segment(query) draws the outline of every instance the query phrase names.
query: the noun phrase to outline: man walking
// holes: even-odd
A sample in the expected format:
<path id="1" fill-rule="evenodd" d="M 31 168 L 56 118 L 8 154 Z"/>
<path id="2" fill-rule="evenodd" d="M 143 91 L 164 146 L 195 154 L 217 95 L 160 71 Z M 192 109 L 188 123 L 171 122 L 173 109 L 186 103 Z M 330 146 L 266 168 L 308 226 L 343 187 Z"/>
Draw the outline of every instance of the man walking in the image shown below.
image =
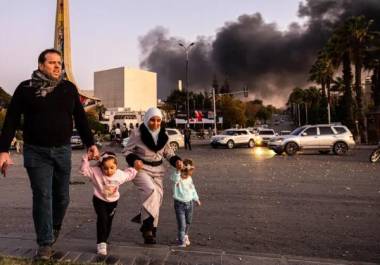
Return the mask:
<path id="1" fill-rule="evenodd" d="M 71 167 L 71 153 L 70 140 L 73 129 L 73 117 L 75 126 L 88 149 L 88 155 L 92 158 L 98 157 L 99 153 L 90 130 L 84 110 L 80 102 L 78 91 L 74 84 L 69 81 L 63 79 L 62 66 L 62 57 L 60 52 L 54 49 L 49 49 L 42 52 L 38 59 L 38 70 L 34 71 L 31 79 L 21 83 L 16 89 L 9 106 L 0 138 L 0 167 L 4 174 L 6 166 L 12 163 L 8 150 L 16 130 L 20 125 L 21 115 L 23 117 L 24 157 L 24 163 L 30 182 L 33 195 L 33 217 L 35 230 L 39 247 L 35 258 L 48 260 L 52 254 L 52 246 L 59 234 L 66 210 L 69 203 L 69 186 Z"/>
<path id="2" fill-rule="evenodd" d="M 192 150 L 191 145 L 191 131 L 190 129 L 186 127 L 184 132 L 184 136 L 185 148 L 186 149 Z"/>

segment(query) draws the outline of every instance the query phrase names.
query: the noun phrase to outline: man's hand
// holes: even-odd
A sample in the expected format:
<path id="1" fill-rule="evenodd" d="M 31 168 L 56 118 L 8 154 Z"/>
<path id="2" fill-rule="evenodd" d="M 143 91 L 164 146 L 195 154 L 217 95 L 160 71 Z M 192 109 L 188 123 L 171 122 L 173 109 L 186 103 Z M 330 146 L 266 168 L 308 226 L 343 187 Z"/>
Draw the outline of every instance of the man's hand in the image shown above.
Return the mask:
<path id="1" fill-rule="evenodd" d="M 143 162 L 140 160 L 136 160 L 134 163 L 134 168 L 138 171 L 143 168 Z"/>
<path id="2" fill-rule="evenodd" d="M 95 160 L 99 159 L 99 151 L 96 145 L 91 145 L 93 146 L 89 147 L 87 151 L 88 159 L 91 160 L 95 159 Z"/>
<path id="3" fill-rule="evenodd" d="M 5 178 L 6 174 L 6 172 L 8 165 L 12 165 L 13 163 L 12 159 L 10 158 L 10 154 L 7 152 L 1 152 L 0 155 L 0 166 L 1 172 Z"/>
<path id="4" fill-rule="evenodd" d="M 176 163 L 176 168 L 177 170 L 181 170 L 183 167 L 183 161 L 181 160 L 177 160 Z"/>

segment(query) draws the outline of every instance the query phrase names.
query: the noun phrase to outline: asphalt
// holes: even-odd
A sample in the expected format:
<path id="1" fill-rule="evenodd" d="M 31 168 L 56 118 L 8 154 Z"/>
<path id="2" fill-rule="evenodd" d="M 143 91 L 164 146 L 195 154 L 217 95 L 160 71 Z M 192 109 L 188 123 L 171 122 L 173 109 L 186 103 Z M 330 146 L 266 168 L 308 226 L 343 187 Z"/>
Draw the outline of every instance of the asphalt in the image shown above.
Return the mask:
<path id="1" fill-rule="evenodd" d="M 140 265 L 230 265 L 328 265 L 346 264 L 344 265 L 376 264 L 366 262 L 352 261 L 285 255 L 279 255 L 268 253 L 241 252 L 217 249 L 213 249 L 197 246 L 191 246 L 185 249 L 174 246 L 156 244 L 158 245 L 150 246 L 128 242 L 113 241 L 109 248 L 110 255 L 103 257 L 96 256 L 93 240 L 87 238 L 79 239 L 76 237 L 72 237 L 70 232 L 62 234 L 54 247 L 55 253 L 52 259 L 56 261 L 60 261 L 71 262 L 81 264 L 85 263 L 92 264 L 96 263 L 111 264 Z M 32 259 L 36 252 L 37 246 L 35 242 L 35 235 L 22 229 L 16 233 L 3 227 L 0 230 L 0 256 L 13 257 L 19 257 L 28 259 Z M 12 203 L 13 199 L 12 196 L 29 196 L 29 194 L 23 195 L 24 192 L 17 193 L 11 192 L 7 192 L 0 195 L 2 200 L 8 202 L 12 209 L 6 213 L 6 218 L 12 222 L 25 222 L 20 216 L 20 209 L 17 203 Z M 204 145 L 209 143 L 209 140 L 194 140 L 193 145 Z M 370 146 L 358 145 L 356 149 L 371 149 L 376 146 Z"/>
<path id="2" fill-rule="evenodd" d="M 105 257 L 97 256 L 94 251 L 92 240 L 80 239 L 71 239 L 68 237 L 59 238 L 59 242 L 54 246 L 55 252 L 52 259 L 58 262 L 69 262 L 83 264 L 95 264 L 99 263 L 108 264 L 143 265 L 257 265 L 344 265 L 368 265 L 376 263 L 352 262 L 342 260 L 322 259 L 296 256 L 268 254 L 264 253 L 230 252 L 224 250 L 200 248 L 192 249 L 183 249 L 176 247 L 164 245 L 156 245 L 152 246 L 136 245 L 125 242 L 113 242 L 109 249 L 112 254 Z M 33 234 L 12 234 L 0 234 L 0 255 L 2 256 L 32 259 L 36 251 L 36 247 Z"/>

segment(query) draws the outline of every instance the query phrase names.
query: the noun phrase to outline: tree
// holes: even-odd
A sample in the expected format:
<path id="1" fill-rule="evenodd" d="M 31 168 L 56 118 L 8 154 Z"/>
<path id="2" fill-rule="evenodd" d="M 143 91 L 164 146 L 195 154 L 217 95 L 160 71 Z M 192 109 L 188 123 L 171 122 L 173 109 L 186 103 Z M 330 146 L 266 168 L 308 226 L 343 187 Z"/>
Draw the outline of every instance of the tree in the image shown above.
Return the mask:
<path id="1" fill-rule="evenodd" d="M 356 95 L 356 100 L 358 112 L 358 118 L 360 126 L 366 139 L 366 126 L 364 122 L 365 117 L 364 112 L 363 100 L 361 82 L 361 78 L 363 63 L 363 59 L 365 51 L 373 38 L 370 28 L 373 21 L 371 20 L 367 20 L 363 15 L 358 17 L 351 17 L 346 23 L 346 30 L 347 36 L 349 40 L 351 56 L 355 67 L 355 79 L 354 88 Z"/>
<path id="2" fill-rule="evenodd" d="M 224 127 L 227 128 L 232 127 L 236 124 L 243 125 L 247 124 L 246 123 L 245 108 L 245 104 L 239 100 L 235 99 L 232 97 L 228 95 L 223 95 L 221 98 L 220 103 L 222 111 Z"/>

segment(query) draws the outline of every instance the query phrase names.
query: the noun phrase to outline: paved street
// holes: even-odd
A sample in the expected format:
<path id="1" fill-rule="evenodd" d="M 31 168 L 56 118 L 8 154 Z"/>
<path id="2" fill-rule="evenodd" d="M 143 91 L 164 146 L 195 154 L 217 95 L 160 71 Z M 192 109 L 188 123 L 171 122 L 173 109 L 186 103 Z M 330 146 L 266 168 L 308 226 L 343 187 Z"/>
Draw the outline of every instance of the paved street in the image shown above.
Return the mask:
<path id="1" fill-rule="evenodd" d="M 274 156 L 272 152 L 264 148 L 216 149 L 205 146 L 195 146 L 193 152 L 182 150 L 178 153 L 184 158 L 189 157 L 195 161 L 196 168 L 194 181 L 203 204 L 195 209 L 194 223 L 190 234 L 192 241 L 191 249 L 219 249 L 231 252 L 261 253 L 372 262 L 380 263 L 380 163 L 372 164 L 368 162 L 369 149 L 355 150 L 346 156 L 320 155 L 315 153 L 301 154 L 293 157 L 283 156 Z M 10 169 L 8 178 L 0 180 L 0 234 L 27 234 L 33 237 L 33 225 L 31 217 L 31 194 L 26 174 L 22 166 L 22 155 L 13 155 L 16 165 Z M 71 204 L 65 221 L 62 240 L 92 240 L 95 248 L 95 215 L 91 205 L 92 189 L 90 183 L 80 184 L 84 179 L 77 172 L 82 151 L 73 151 L 73 185 L 71 185 Z M 128 221 L 138 212 L 138 196 L 135 188 L 130 182 L 121 189 L 122 195 L 114 222 L 111 241 L 140 244 L 141 240 L 137 225 Z M 158 236 L 160 245 L 171 245 L 175 243 L 176 225 L 171 194 L 170 181 L 166 180 L 166 195 L 162 209 Z M 121 158 L 121 167 L 126 164 Z"/>

